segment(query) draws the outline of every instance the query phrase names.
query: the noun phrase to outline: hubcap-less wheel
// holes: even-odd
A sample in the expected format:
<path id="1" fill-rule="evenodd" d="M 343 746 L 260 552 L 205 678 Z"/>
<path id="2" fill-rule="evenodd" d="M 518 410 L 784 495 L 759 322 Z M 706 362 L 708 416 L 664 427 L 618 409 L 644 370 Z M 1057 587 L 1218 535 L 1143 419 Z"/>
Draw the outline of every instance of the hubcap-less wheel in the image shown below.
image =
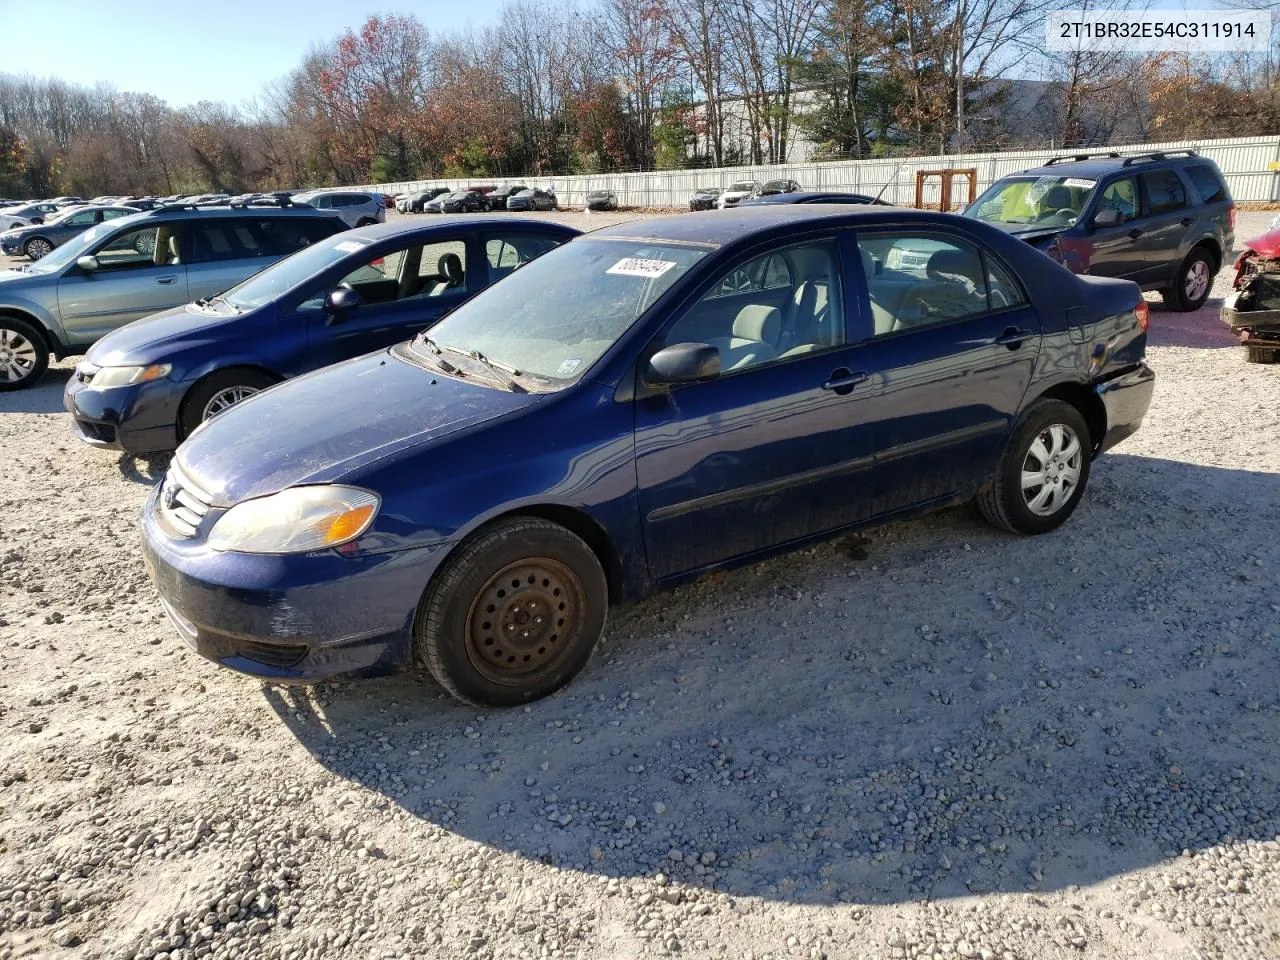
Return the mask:
<path id="1" fill-rule="evenodd" d="M 0 328 L 0 378 L 9 383 L 17 383 L 31 376 L 38 361 L 38 355 L 35 346 L 26 338 L 16 331 Z"/>
<path id="2" fill-rule="evenodd" d="M 1080 481 L 1083 453 L 1082 446 L 1074 430 L 1066 424 L 1051 424 L 1039 433 L 1029 449 L 1022 468 L 1021 481 L 1022 496 L 1027 507 L 1034 514 L 1044 517 L 1052 516 L 1068 502 Z"/>
<path id="3" fill-rule="evenodd" d="M 222 390 L 214 394 L 206 404 L 202 412 L 202 421 L 210 419 L 230 407 L 259 392 L 259 388 L 248 386 L 234 386 Z"/>
<path id="4" fill-rule="evenodd" d="M 1184 283 L 1184 288 L 1186 299 L 1191 302 L 1198 301 L 1208 290 L 1211 280 L 1208 264 L 1201 260 L 1195 260 L 1188 270 Z"/>
<path id="5" fill-rule="evenodd" d="M 25 247 L 25 251 L 29 258 L 36 261 L 51 252 L 52 246 L 49 242 L 43 239 L 37 238 L 27 242 Z"/>
<path id="6" fill-rule="evenodd" d="M 502 684 L 524 684 L 536 681 L 559 667 L 559 663 L 571 650 L 569 642 L 580 629 L 585 598 L 582 584 L 567 566 L 551 558 L 530 558 L 509 565 L 490 578 L 473 601 L 468 617 L 466 643 L 468 658 L 475 669 L 491 682 Z"/>

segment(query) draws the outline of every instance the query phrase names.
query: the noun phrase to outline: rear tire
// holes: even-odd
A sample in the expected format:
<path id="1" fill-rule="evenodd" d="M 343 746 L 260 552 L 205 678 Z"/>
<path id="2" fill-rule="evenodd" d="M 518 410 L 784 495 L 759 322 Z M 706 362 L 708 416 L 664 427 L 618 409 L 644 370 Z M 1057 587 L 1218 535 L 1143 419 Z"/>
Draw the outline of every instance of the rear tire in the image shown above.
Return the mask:
<path id="1" fill-rule="evenodd" d="M 25 242 L 23 246 L 23 252 L 31 261 L 36 261 L 44 257 L 54 249 L 53 243 L 45 238 L 41 237 L 32 237 Z"/>
<path id="2" fill-rule="evenodd" d="M 10 316 L 0 315 L 0 392 L 21 390 L 36 385 L 47 370 L 49 360 L 49 350 L 45 339 L 41 332 L 29 322 Z"/>
<path id="3" fill-rule="evenodd" d="M 180 439 L 185 439 L 202 423 L 238 402 L 275 384 L 277 380 L 259 371 L 247 368 L 231 368 L 210 374 L 195 384 L 187 393 L 181 405 L 179 419 Z"/>
<path id="4" fill-rule="evenodd" d="M 501 521 L 471 537 L 446 563 L 427 590 L 414 623 L 415 656 L 442 687 L 459 700 L 480 706 L 510 707 L 542 698 L 561 688 L 583 669 L 599 641 L 607 618 L 608 586 L 601 564 L 589 546 L 567 528 L 541 519 L 528 517 Z"/>
<path id="5" fill-rule="evenodd" d="M 992 525 L 1010 532 L 1029 535 L 1045 533 L 1058 527 L 1072 515 L 1084 493 L 1089 475 L 1093 443 L 1086 420 L 1076 408 L 1065 402 L 1052 399 L 1042 399 L 1032 404 L 1016 425 L 992 481 L 975 499 L 979 510 Z"/>
<path id="6" fill-rule="evenodd" d="M 1171 309 L 1181 312 L 1190 312 L 1199 309 L 1207 300 L 1210 294 L 1215 273 L 1212 256 L 1202 247 L 1197 247 L 1190 252 L 1179 268 L 1172 284 L 1161 292 L 1163 300 Z"/>

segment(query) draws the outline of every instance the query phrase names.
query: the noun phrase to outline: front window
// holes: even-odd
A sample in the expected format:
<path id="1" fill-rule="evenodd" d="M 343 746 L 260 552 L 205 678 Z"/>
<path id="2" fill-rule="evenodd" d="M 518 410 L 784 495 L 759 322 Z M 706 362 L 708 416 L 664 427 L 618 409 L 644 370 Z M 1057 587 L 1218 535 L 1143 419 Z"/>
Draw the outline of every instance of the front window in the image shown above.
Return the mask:
<path id="1" fill-rule="evenodd" d="M 314 244 L 274 264 L 228 291 L 223 298 L 234 307 L 244 311 L 255 309 L 277 299 L 353 253 L 357 253 L 369 243 L 339 234 L 329 240 Z"/>
<path id="2" fill-rule="evenodd" d="M 429 337 L 441 350 L 480 355 L 534 380 L 527 385 L 545 390 L 560 389 L 578 380 L 638 319 L 669 288 L 708 254 L 709 248 L 667 245 L 659 241 L 576 240 L 528 263 L 460 307 L 429 331 Z M 419 341 L 414 348 L 422 354 L 430 349 Z"/>
<path id="3" fill-rule="evenodd" d="M 729 192 L 748 192 L 753 191 L 756 185 L 754 181 L 741 181 L 733 184 L 729 187 Z"/>
<path id="4" fill-rule="evenodd" d="M 1051 175 L 1038 177 L 1013 178 L 999 181 L 982 194 L 963 214 L 968 217 L 994 223 L 1013 224 L 1033 224 L 1051 227 L 1060 227 L 1074 224 L 1083 211 L 1096 184 L 1094 179 Z"/>
<path id="5" fill-rule="evenodd" d="M 90 248 L 98 241 L 113 231 L 115 227 L 104 224 L 89 229 L 75 236 L 41 259 L 25 266 L 28 273 L 47 274 L 53 273 L 75 262 L 80 257 L 92 252 Z"/>

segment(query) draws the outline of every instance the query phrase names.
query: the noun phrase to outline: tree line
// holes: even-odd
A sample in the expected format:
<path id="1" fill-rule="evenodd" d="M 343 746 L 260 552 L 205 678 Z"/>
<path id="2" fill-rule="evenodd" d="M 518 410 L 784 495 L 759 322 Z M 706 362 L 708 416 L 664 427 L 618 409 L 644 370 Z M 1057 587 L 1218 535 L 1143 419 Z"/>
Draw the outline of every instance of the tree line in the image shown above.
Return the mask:
<path id="1" fill-rule="evenodd" d="M 1044 52 L 1043 18 L 1051 0 L 598 0 L 580 7 L 567 0 L 513 0 L 488 28 L 436 36 L 413 14 L 376 16 L 313 50 L 290 73 L 244 105 L 207 102 L 176 109 L 154 95 L 0 74 L 0 195 L 187 193 L 209 190 L 239 191 L 442 177 L 542 175 L 786 162 L 801 138 L 824 158 L 945 153 L 963 150 L 1255 134 L 1280 132 L 1280 64 L 1272 54 L 1204 57 Z M 1084 9 L 1116 9 L 1127 0 L 1085 0 Z"/>

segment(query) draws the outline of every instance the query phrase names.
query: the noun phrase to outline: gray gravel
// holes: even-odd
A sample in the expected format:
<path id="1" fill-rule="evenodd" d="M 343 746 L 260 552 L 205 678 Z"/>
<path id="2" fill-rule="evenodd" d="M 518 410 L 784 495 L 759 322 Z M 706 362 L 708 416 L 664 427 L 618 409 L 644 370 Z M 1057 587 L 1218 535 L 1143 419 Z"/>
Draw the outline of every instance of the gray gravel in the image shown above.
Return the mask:
<path id="1" fill-rule="evenodd" d="M 1194 316 L 1153 311 L 1151 361 L 1160 373 L 1156 400 L 1144 431 L 1096 463 L 1084 506 L 1061 532 L 1030 540 L 998 535 L 961 508 L 706 579 L 614 614 L 602 655 L 562 694 L 515 712 L 462 708 L 418 675 L 297 690 L 268 687 L 200 661 L 177 640 L 138 561 L 136 511 L 165 464 L 90 451 L 71 436 L 59 403 L 71 362 L 57 364 L 41 387 L 0 399 L 0 958 L 502 958 L 683 956 L 749 958 L 1247 958 L 1280 956 L 1280 666 L 1275 623 L 1279 608 L 1280 368 L 1247 364 L 1216 318 L 1217 300 Z M 1270 215 L 1241 214 L 1241 236 L 1259 233 Z"/>

